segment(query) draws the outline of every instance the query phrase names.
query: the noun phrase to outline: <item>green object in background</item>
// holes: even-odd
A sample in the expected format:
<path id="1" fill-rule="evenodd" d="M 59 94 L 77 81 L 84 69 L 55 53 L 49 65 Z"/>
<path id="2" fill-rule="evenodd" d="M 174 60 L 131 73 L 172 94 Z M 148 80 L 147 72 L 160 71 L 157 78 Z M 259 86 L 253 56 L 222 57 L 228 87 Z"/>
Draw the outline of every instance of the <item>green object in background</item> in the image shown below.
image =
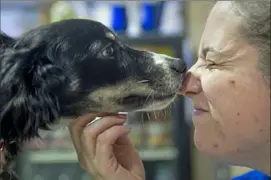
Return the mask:
<path id="1" fill-rule="evenodd" d="M 62 20 L 71 19 L 76 18 L 76 15 L 70 3 L 66 1 L 56 1 L 52 6 L 50 12 L 50 22 L 56 22 Z"/>
<path id="2" fill-rule="evenodd" d="M 157 171 L 156 176 L 155 174 L 155 179 L 153 180 L 177 180 L 174 178 L 173 165 L 171 162 L 162 162 L 164 163 L 160 163 L 156 165 Z"/>

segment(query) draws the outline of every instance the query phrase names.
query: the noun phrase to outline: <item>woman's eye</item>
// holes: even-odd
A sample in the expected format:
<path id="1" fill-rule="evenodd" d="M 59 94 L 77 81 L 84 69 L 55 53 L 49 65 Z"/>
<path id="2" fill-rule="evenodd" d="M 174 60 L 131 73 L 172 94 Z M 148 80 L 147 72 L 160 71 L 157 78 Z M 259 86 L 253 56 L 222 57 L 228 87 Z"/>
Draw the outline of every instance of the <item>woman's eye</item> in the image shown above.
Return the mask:
<path id="1" fill-rule="evenodd" d="M 114 53 L 114 49 L 111 47 L 107 47 L 109 48 L 104 49 L 102 53 L 103 56 L 112 56 Z"/>
<path id="2" fill-rule="evenodd" d="M 210 63 L 206 65 L 207 68 L 211 68 L 215 66 L 217 64 Z"/>
<path id="3" fill-rule="evenodd" d="M 217 65 L 216 63 L 210 60 L 209 60 L 206 66 L 207 69 L 210 69 Z"/>

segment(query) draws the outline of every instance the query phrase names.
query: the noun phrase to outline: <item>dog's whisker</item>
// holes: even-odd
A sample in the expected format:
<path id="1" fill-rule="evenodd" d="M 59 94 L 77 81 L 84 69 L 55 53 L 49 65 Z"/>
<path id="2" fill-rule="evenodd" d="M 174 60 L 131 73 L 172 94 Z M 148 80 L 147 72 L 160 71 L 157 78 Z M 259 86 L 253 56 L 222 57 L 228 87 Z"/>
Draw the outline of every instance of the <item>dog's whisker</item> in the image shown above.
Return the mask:
<path id="1" fill-rule="evenodd" d="M 159 118 L 157 118 L 157 113 L 155 112 L 153 113 L 156 121 L 159 121 Z"/>
<path id="2" fill-rule="evenodd" d="M 138 83 L 146 83 L 150 81 L 148 80 L 142 80 L 140 81 L 136 82 Z"/>
<path id="3" fill-rule="evenodd" d="M 176 101 L 172 101 L 174 102 L 170 105 L 174 107 L 172 108 L 176 108 L 177 106 Z"/>
<path id="4" fill-rule="evenodd" d="M 147 114 L 147 117 L 150 124 L 151 124 L 151 120 L 150 113 L 149 112 L 145 113 Z"/>
<path id="5" fill-rule="evenodd" d="M 145 126 L 144 122 L 144 118 L 143 113 L 141 113 L 141 117 L 140 120 L 141 118 L 142 128 L 145 129 L 145 128 L 144 124 Z"/>
<path id="6" fill-rule="evenodd" d="M 153 92 L 152 90 L 147 96 L 147 97 L 144 102 L 143 104 L 143 108 L 145 106 L 148 101 L 149 98 Z"/>
<path id="7" fill-rule="evenodd" d="M 154 91 L 151 92 L 153 93 L 151 93 L 149 98 L 152 98 L 153 100 L 154 96 Z M 152 120 L 153 122 L 153 120 L 150 116 L 150 122 Z M 151 113 L 154 114 L 155 114 L 155 112 Z"/>
<path id="8" fill-rule="evenodd" d="M 165 115 L 164 113 L 166 119 L 167 117 L 172 115 L 172 106 L 171 103 L 165 111 Z"/>

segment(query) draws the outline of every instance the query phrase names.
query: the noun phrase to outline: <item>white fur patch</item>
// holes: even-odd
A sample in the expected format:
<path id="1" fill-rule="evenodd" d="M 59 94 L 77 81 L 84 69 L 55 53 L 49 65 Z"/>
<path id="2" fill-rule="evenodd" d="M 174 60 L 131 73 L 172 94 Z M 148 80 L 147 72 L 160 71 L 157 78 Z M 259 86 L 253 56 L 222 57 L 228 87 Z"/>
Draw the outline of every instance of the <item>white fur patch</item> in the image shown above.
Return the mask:
<path id="1" fill-rule="evenodd" d="M 151 53 L 153 54 L 152 58 L 153 58 L 155 64 L 158 65 L 164 64 L 168 64 L 168 62 L 170 62 L 173 58 L 167 55 L 163 54 Z"/>
<path id="2" fill-rule="evenodd" d="M 165 57 L 159 54 L 153 53 L 153 56 L 152 57 L 154 61 L 155 65 L 159 65 L 167 63 L 166 62 Z"/>
<path id="3" fill-rule="evenodd" d="M 113 33 L 109 32 L 107 32 L 106 35 L 106 37 L 112 40 L 115 40 L 116 38 L 116 37 Z"/>
<path id="4" fill-rule="evenodd" d="M 70 84 L 70 86 L 72 91 L 76 91 L 79 87 L 80 84 L 79 79 L 77 79 L 73 80 Z"/>

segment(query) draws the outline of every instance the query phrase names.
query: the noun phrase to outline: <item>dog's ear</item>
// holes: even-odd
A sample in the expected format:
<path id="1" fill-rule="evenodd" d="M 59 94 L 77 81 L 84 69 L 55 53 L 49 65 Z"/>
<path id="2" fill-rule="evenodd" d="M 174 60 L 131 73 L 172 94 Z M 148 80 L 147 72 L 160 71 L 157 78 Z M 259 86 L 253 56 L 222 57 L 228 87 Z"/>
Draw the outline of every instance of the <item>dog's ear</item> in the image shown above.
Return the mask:
<path id="1" fill-rule="evenodd" d="M 38 135 L 38 128 L 48 129 L 47 125 L 59 118 L 59 107 L 57 97 L 52 92 L 60 87 L 64 87 L 63 85 L 67 79 L 62 68 L 55 63 L 52 56 L 49 56 L 45 46 L 40 45 L 29 48 L 14 48 L 8 49 L 0 56 L 2 61 L 0 71 L 0 136 L 6 141 L 12 141 L 21 142 Z"/>
<path id="2" fill-rule="evenodd" d="M 0 31 L 0 49 L 4 49 L 8 47 L 13 46 L 16 41 L 16 40 L 10 37 L 6 34 L 4 32 Z"/>

